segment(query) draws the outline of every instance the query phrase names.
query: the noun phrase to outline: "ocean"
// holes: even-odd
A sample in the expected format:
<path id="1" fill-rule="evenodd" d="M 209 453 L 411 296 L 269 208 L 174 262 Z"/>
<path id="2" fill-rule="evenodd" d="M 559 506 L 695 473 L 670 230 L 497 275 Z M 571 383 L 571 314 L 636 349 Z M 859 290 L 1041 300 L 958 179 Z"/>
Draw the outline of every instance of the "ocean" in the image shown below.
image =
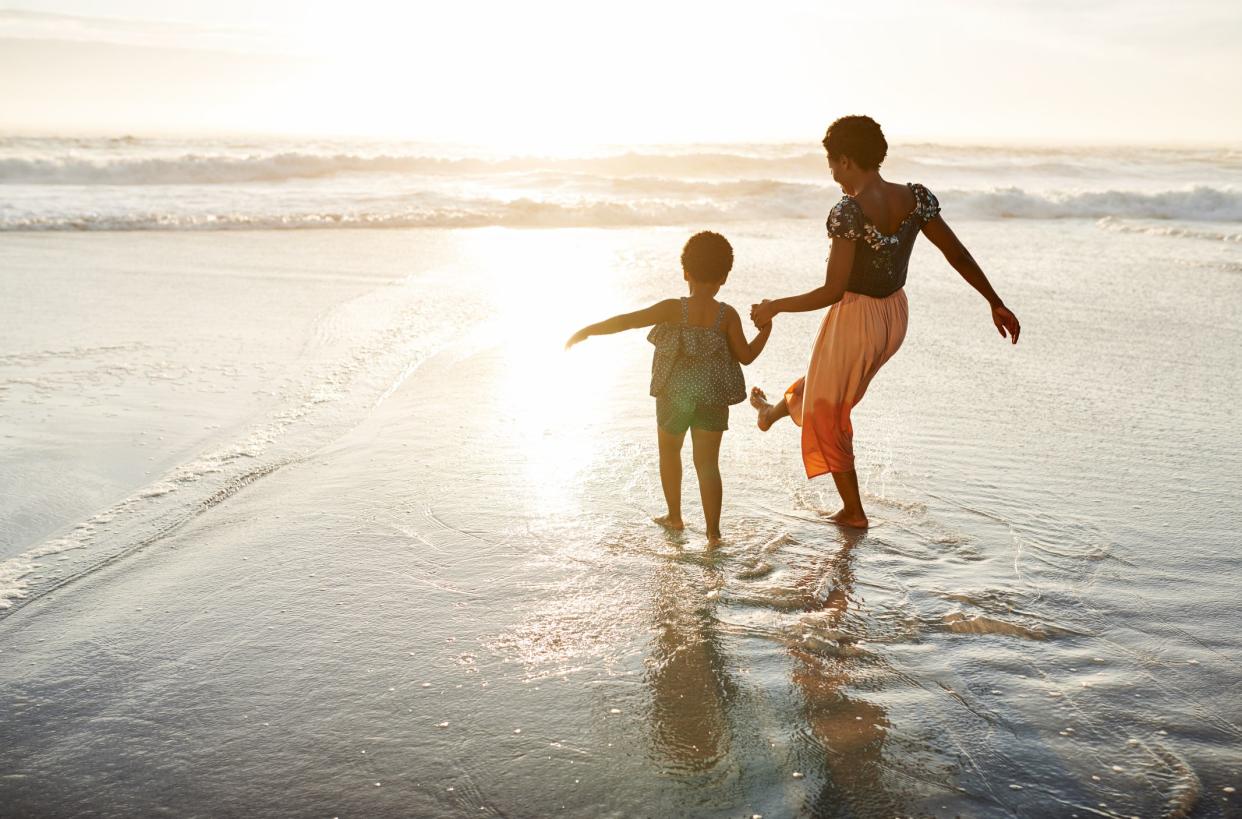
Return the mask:
<path id="1" fill-rule="evenodd" d="M 0 815 L 644 816 L 1236 816 L 1242 775 L 1237 533 L 1242 530 L 1242 311 L 1242 150 L 894 145 L 883 169 L 888 180 L 924 182 L 1024 327 L 1018 346 L 998 338 L 983 302 L 922 239 L 909 268 L 910 334 L 854 413 L 859 479 L 874 526 L 864 535 L 825 523 L 836 496 L 829 482 L 804 479 L 796 430 L 786 421 L 761 434 L 747 405 L 734 406 L 722 450 L 724 547 L 707 552 L 689 454 L 684 489 L 688 532 L 672 536 L 649 521 L 662 512 L 645 333 L 593 338 L 566 354 L 561 344 L 578 326 L 684 292 L 677 254 L 693 231 L 717 229 L 734 243 L 736 266 L 719 297 L 739 308 L 822 284 L 826 213 L 839 196 L 817 145 L 627 146 L 553 157 L 409 142 L 0 138 Z M 782 315 L 746 382 L 776 394 L 801 374 L 822 314 Z"/>

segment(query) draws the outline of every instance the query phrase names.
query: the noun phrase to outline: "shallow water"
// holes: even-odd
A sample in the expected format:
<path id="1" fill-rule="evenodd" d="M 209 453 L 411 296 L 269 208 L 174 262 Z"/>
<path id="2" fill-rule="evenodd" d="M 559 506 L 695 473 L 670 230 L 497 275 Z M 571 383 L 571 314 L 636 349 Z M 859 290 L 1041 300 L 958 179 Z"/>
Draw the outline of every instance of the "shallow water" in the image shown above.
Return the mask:
<path id="1" fill-rule="evenodd" d="M 558 346 L 577 325 L 675 292 L 682 229 L 391 231 L 3 237 L 1 271 L 47 281 L 5 333 L 0 421 L 6 442 L 0 539 L 6 610 L 0 614 L 0 800 L 13 815 L 377 815 L 762 816 L 1235 815 L 1241 776 L 1236 534 L 1242 524 L 1242 441 L 1237 435 L 1242 248 L 1192 237 L 1128 234 L 1069 219 L 1055 223 L 965 222 L 955 225 L 1024 322 L 1017 348 L 997 338 L 981 302 L 921 243 L 910 268 L 911 333 L 855 414 L 860 476 L 875 528 L 850 535 L 824 522 L 832 486 L 802 478 L 792 426 L 761 434 L 738 406 L 723 446 L 726 546 L 707 553 L 687 454 L 687 534 L 671 536 L 648 522 L 661 508 L 647 379 L 650 350 L 640 333 L 591 340 L 565 355 Z M 739 262 L 721 297 L 737 306 L 817 284 L 825 250 L 817 225 L 763 222 L 729 229 Z M 781 317 L 768 350 L 746 376 L 775 393 L 799 374 L 818 316 Z M 116 295 L 105 322 L 86 321 L 101 293 Z M 89 268 L 99 290 L 77 286 Z"/>

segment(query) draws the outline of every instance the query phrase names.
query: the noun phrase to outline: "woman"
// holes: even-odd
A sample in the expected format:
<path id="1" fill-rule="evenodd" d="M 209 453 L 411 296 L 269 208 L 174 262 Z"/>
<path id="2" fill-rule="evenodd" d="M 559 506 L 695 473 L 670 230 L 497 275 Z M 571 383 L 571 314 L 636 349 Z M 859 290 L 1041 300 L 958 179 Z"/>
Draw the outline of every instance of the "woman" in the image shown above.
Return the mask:
<path id="1" fill-rule="evenodd" d="M 878 172 L 888 147 L 879 125 L 867 116 L 846 116 L 831 124 L 823 141 L 833 178 L 846 194 L 828 215 L 827 226 L 831 244 L 824 286 L 802 294 L 763 302 L 751 307 L 752 320 L 761 327 L 781 313 L 813 311 L 832 305 L 820 329 L 805 377 L 794 383 L 776 405 L 769 404 L 763 391 L 754 387 L 751 397 L 761 431 L 787 415 L 802 428 L 802 454 L 808 478 L 831 472 L 844 507 L 831 518 L 839 524 L 865 529 L 869 523 L 862 505 L 854 465 L 850 411 L 862 398 L 871 379 L 900 346 L 907 330 L 908 307 L 903 288 L 912 247 L 920 231 L 932 241 L 958 273 L 988 301 L 998 333 L 1016 343 L 1021 329 L 1017 318 L 1002 302 L 973 258 L 940 216 L 937 198 L 922 185 L 887 183 Z"/>

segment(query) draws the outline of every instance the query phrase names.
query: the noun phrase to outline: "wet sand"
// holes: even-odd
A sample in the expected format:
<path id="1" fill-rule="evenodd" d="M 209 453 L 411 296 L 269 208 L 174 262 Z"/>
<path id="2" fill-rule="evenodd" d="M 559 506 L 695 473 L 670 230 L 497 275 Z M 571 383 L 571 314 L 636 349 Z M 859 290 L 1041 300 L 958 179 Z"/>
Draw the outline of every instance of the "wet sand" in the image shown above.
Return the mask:
<path id="1" fill-rule="evenodd" d="M 589 342 L 569 356 L 539 352 L 617 296 L 638 304 L 667 292 L 665 262 L 682 231 L 466 231 L 407 235 L 409 245 L 435 238 L 442 262 L 331 317 L 335 323 L 404 297 L 421 324 L 371 328 L 401 351 L 380 368 L 371 329 L 333 354 L 373 356 L 334 382 L 357 406 L 322 401 L 245 460 L 246 471 L 207 473 L 183 485 L 183 523 L 144 543 L 145 524 L 105 521 L 61 581 L 38 580 L 0 620 L 0 799 L 12 816 L 126 815 L 527 816 L 1233 815 L 1242 764 L 1236 593 L 1240 444 L 1226 433 L 1238 402 L 1239 278 L 1215 247 L 1166 238 L 1117 236 L 1074 222 L 1052 235 L 1009 223 L 971 223 L 968 234 L 1024 320 L 1018 349 L 996 339 L 981 306 L 923 246 L 912 265 L 910 338 L 857 411 L 860 475 L 875 527 L 864 535 L 830 526 L 831 486 L 801 478 L 792 427 L 759 434 L 746 407 L 736 407 L 723 452 L 726 546 L 704 551 L 692 469 L 686 468 L 687 534 L 671 536 L 648 521 L 661 511 L 647 375 L 649 347 L 639 334 Z M 742 261 L 723 298 L 738 306 L 819 275 L 802 264 L 819 240 L 781 227 L 734 230 Z M 814 316 L 782 325 L 747 383 L 780 388 L 813 336 Z M 295 253 L 299 239 L 212 236 L 152 240 L 214 243 Z M 333 235 L 343 254 L 398 241 L 361 230 Z M 609 290 L 574 289 L 585 263 L 614 272 Z M 501 258 L 549 291 L 494 278 Z M 1160 290 L 1174 261 L 1203 286 Z M 174 513 L 172 495 L 149 497 L 151 518 Z M 435 323 L 472 298 L 471 321 Z M 243 431 L 268 420 L 262 409 L 234 421 Z M 219 499 L 217 484 L 249 475 Z M 1108 265 L 1086 252 L 1106 243 Z"/>

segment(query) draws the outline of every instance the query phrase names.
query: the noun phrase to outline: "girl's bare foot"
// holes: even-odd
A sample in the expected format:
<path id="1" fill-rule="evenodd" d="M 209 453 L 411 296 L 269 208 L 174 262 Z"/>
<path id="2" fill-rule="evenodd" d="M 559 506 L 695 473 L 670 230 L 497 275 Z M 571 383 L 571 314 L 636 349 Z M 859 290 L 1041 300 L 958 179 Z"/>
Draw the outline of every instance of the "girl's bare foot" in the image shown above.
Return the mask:
<path id="1" fill-rule="evenodd" d="M 684 524 L 681 518 L 666 514 L 667 515 L 660 516 L 653 518 L 654 522 L 666 528 L 679 531 L 685 529 Z"/>
<path id="2" fill-rule="evenodd" d="M 869 526 L 869 521 L 865 515 L 861 513 L 848 513 L 844 508 L 829 517 L 833 522 L 843 526 L 860 529 L 867 529 Z"/>
<path id="3" fill-rule="evenodd" d="M 772 425 L 771 412 L 773 408 L 772 404 L 766 400 L 766 394 L 757 386 L 752 388 L 750 398 L 750 404 L 757 409 L 757 422 L 758 428 L 762 431 L 767 431 Z"/>
<path id="4" fill-rule="evenodd" d="M 717 533 L 715 534 L 708 534 L 706 547 L 710 549 L 719 546 L 722 542 L 721 534 Z"/>

